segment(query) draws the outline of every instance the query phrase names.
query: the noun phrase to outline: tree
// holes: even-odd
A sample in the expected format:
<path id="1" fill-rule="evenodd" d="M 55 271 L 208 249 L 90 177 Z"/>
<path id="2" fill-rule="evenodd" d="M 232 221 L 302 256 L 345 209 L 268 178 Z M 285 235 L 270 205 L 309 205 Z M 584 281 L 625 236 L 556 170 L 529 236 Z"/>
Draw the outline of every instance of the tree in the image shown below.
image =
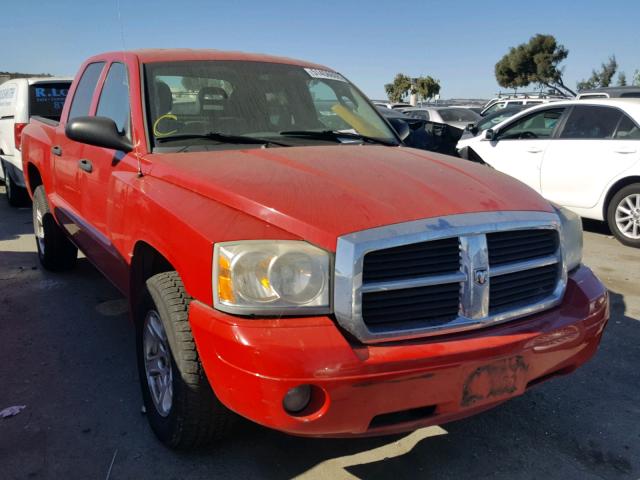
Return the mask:
<path id="1" fill-rule="evenodd" d="M 395 77 L 393 82 L 385 85 L 385 90 L 390 102 L 399 102 L 403 100 L 407 94 L 417 94 L 420 100 L 426 100 L 432 98 L 440 92 L 440 85 L 439 81 L 430 76 L 420 77 L 413 79 L 403 73 L 398 73 Z"/>
<path id="2" fill-rule="evenodd" d="M 636 70 L 633 77 L 632 84 L 633 86 L 637 86 L 640 87 L 640 70 Z"/>
<path id="3" fill-rule="evenodd" d="M 573 91 L 564 84 L 562 77 L 563 69 L 559 67 L 560 63 L 567 58 L 569 51 L 562 45 L 558 44 L 553 35 L 536 34 L 527 42 L 511 48 L 495 65 L 495 74 L 498 84 L 505 88 L 515 88 L 525 87 L 533 83 L 545 86 L 562 94 L 576 95 Z"/>
<path id="4" fill-rule="evenodd" d="M 617 85 L 620 86 L 627 86 L 626 74 L 624 72 L 620 72 L 618 75 Z"/>
<path id="5" fill-rule="evenodd" d="M 618 66 L 615 55 L 611 55 L 606 63 L 602 63 L 600 71 L 593 70 L 590 78 L 577 83 L 578 90 L 581 90 L 591 88 L 598 88 L 610 86 L 612 80 L 617 70 Z"/>
<path id="6" fill-rule="evenodd" d="M 430 76 L 417 78 L 412 88 L 412 92 L 418 95 L 419 100 L 427 100 L 432 98 L 440 92 L 440 85 L 439 81 Z"/>
<path id="7" fill-rule="evenodd" d="M 392 83 L 387 84 L 386 83 L 384 87 L 390 102 L 400 102 L 408 94 L 411 89 L 412 85 L 412 81 L 408 76 L 401 73 L 398 73 L 395 77 Z"/>

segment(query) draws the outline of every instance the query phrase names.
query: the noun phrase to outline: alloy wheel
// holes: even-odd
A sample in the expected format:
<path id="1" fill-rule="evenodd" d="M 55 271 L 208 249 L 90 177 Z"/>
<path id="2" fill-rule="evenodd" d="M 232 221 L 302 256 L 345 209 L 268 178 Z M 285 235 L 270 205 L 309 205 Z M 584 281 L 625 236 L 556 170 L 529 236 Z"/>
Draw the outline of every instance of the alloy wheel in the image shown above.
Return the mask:
<path id="1" fill-rule="evenodd" d="M 633 239 L 640 239 L 640 193 L 634 193 L 623 198 L 618 205 L 615 212 L 615 219 L 616 225 L 620 232 L 627 237 Z"/>
<path id="2" fill-rule="evenodd" d="M 43 221 L 43 213 L 39 206 L 34 203 L 34 217 L 33 221 L 34 225 L 34 231 L 38 245 L 39 250 L 41 255 L 44 255 L 45 249 L 45 243 L 44 239 L 45 237 Z"/>
<path id="3" fill-rule="evenodd" d="M 154 309 L 147 313 L 143 329 L 143 350 L 146 379 L 153 403 L 159 415 L 163 417 L 168 416 L 171 410 L 173 401 L 173 377 L 170 351 L 166 333 L 159 315 Z"/>

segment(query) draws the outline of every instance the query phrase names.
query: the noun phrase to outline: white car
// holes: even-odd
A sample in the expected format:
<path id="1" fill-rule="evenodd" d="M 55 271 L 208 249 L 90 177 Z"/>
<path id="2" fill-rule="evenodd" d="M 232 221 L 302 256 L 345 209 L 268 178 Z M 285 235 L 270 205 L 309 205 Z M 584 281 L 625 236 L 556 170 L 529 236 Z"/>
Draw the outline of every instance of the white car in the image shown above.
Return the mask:
<path id="1" fill-rule="evenodd" d="M 444 106 L 425 106 L 421 107 L 416 107 L 402 108 L 401 111 L 407 115 L 416 118 L 439 123 L 447 124 L 456 128 L 463 130 L 470 124 L 477 122 L 483 118 L 479 114 L 468 108 Z"/>
<path id="2" fill-rule="evenodd" d="M 7 199 L 11 205 L 18 206 L 25 202 L 27 197 L 22 169 L 21 144 L 21 133 L 32 117 L 37 116 L 52 120 L 59 120 L 67 93 L 72 80 L 71 78 L 63 78 L 48 77 L 44 78 L 21 78 L 8 80 L 0 86 L 0 161 L 4 178 Z"/>
<path id="3" fill-rule="evenodd" d="M 482 162 L 522 181 L 556 204 L 567 207 L 582 217 L 606 221 L 614 235 L 624 244 L 640 248 L 640 99 L 603 99 L 563 101 L 534 107 L 519 113 L 490 129 L 483 135 L 459 141 L 457 148 L 462 157 Z"/>

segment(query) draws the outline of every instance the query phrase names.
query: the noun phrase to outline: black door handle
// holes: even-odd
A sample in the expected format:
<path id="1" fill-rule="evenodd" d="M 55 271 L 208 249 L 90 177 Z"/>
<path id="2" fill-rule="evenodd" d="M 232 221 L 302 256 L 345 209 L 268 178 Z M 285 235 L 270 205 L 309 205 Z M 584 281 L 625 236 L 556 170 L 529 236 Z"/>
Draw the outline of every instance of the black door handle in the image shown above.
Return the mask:
<path id="1" fill-rule="evenodd" d="M 81 159 L 79 162 L 79 168 L 89 173 L 93 172 L 92 171 L 92 164 L 90 160 L 85 159 Z"/>
<path id="2" fill-rule="evenodd" d="M 62 155 L 62 150 L 60 146 L 54 146 L 51 148 L 51 152 L 53 155 L 60 156 Z"/>

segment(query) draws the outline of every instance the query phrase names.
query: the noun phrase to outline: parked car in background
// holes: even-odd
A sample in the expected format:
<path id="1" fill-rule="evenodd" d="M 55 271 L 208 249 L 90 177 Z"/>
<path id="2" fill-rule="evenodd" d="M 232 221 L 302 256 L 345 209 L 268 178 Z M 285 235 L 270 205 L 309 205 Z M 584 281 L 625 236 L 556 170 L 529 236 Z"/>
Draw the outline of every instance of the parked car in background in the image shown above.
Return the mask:
<path id="1" fill-rule="evenodd" d="M 618 86 L 619 87 L 606 87 L 591 89 L 585 89 L 578 92 L 576 99 L 580 100 L 602 98 L 640 98 L 640 87 L 634 86 L 626 86 L 622 87 Z"/>
<path id="2" fill-rule="evenodd" d="M 640 99 L 608 99 L 563 101 L 528 109 L 486 131 L 484 135 L 465 140 L 458 145 L 468 150 L 465 157 L 483 162 L 522 181 L 556 204 L 569 208 L 582 217 L 606 221 L 614 235 L 625 245 L 640 247 Z"/>
<path id="3" fill-rule="evenodd" d="M 460 108 L 465 108 L 470 110 L 480 115 L 483 109 L 483 107 L 477 106 L 460 106 Z"/>
<path id="4" fill-rule="evenodd" d="M 582 260 L 581 219 L 508 176 L 463 160 L 407 147 L 362 94 L 339 73 L 320 65 L 284 58 L 234 52 L 163 49 L 108 53 L 85 60 L 72 86 L 60 122 L 34 120 L 23 132 L 23 161 L 29 193 L 33 196 L 33 219 L 38 257 L 43 267 L 54 271 L 73 267 L 79 247 L 127 298 L 135 327 L 139 374 L 147 419 L 156 435 L 168 446 L 186 449 L 226 436 L 237 414 L 271 428 L 301 436 L 338 437 L 384 435 L 460 419 L 494 407 L 547 379 L 572 372 L 595 354 L 609 317 L 608 292 Z M 326 99 L 333 98 L 331 110 L 342 122 L 338 131 L 327 126 Z M 50 328 L 76 328 L 68 323 Z"/>
<path id="5" fill-rule="evenodd" d="M 408 107 L 411 107 L 411 104 L 402 102 L 393 102 L 382 100 L 372 100 L 371 102 L 377 107 L 381 107 L 391 109 L 400 109 Z"/>
<path id="6" fill-rule="evenodd" d="M 501 109 L 516 106 L 525 106 L 529 107 L 555 101 L 565 100 L 568 98 L 563 96 L 535 93 L 520 93 L 522 94 L 505 95 L 496 97 L 490 100 L 484 107 L 480 113 L 483 116 L 493 113 Z"/>
<path id="7" fill-rule="evenodd" d="M 463 133 L 457 146 L 458 150 L 462 151 L 465 145 L 463 142 L 467 139 L 480 135 L 486 130 L 494 127 L 505 120 L 511 117 L 517 113 L 529 107 L 526 105 L 517 105 L 498 110 L 479 119 L 478 121 L 468 125 Z"/>
<path id="8" fill-rule="evenodd" d="M 406 115 L 434 122 L 446 124 L 459 129 L 463 130 L 471 123 L 477 122 L 481 116 L 469 108 L 455 107 L 424 106 L 422 107 L 412 107 L 400 109 Z"/>
<path id="9" fill-rule="evenodd" d="M 6 196 L 10 204 L 14 206 L 22 205 L 28 198 L 25 188 L 25 184 L 22 169 L 21 146 L 21 137 L 23 129 L 29 122 L 31 118 L 36 116 L 46 119 L 55 121 L 59 120 L 66 96 L 71 82 L 71 78 L 44 77 L 46 78 L 20 78 L 12 79 L 0 85 L 0 160 L 6 191 Z"/>

